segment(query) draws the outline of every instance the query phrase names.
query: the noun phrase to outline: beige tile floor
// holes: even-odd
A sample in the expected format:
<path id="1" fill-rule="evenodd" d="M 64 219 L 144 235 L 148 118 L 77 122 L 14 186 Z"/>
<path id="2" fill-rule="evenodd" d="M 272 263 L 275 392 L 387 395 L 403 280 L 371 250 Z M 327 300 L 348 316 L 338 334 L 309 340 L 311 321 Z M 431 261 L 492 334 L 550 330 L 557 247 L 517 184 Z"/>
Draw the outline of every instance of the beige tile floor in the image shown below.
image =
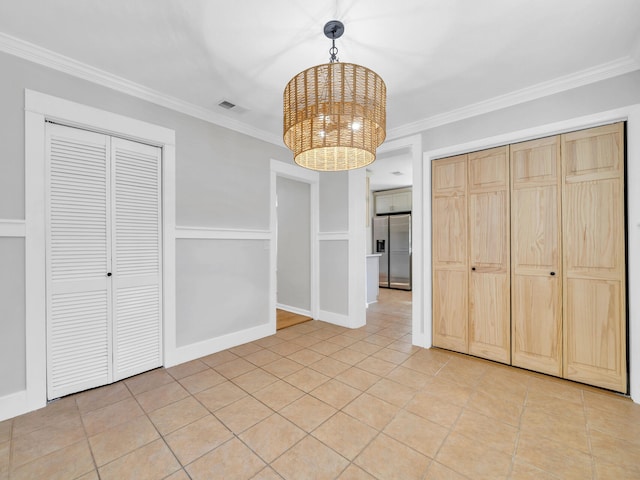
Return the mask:
<path id="1" fill-rule="evenodd" d="M 9 479 L 295 479 L 636 479 L 640 478 L 640 406 L 625 398 L 592 388 L 440 350 L 423 350 L 410 345 L 410 293 L 382 290 L 380 303 L 369 308 L 367 326 L 354 331 L 321 322 L 310 322 L 285 329 L 272 336 L 168 369 L 159 369 L 108 386 L 61 399 L 40 410 L 0 423 L 0 480 Z"/>

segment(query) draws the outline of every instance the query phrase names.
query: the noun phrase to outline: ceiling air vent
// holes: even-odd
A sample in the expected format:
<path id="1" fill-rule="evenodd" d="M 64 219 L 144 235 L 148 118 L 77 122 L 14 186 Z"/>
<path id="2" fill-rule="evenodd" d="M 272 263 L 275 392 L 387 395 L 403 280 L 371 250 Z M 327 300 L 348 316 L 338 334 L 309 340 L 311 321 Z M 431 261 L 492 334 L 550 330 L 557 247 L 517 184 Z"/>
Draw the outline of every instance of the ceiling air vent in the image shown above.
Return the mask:
<path id="1" fill-rule="evenodd" d="M 235 104 L 225 100 L 222 100 L 218 105 L 223 108 L 229 110 L 233 109 L 233 108 L 237 106 Z"/>

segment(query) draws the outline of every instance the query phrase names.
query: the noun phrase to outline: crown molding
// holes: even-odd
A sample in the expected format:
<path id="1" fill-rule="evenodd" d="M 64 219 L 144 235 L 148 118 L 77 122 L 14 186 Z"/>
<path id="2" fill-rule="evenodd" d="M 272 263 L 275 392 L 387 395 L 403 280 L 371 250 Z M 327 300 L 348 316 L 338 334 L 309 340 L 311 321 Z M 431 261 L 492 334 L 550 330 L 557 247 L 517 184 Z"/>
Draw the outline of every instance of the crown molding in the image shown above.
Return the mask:
<path id="1" fill-rule="evenodd" d="M 640 42 L 639 40 L 634 57 L 630 56 L 625 57 L 577 72 L 502 95 L 483 101 L 436 115 L 392 129 L 387 132 L 387 139 L 398 138 L 418 133 L 436 127 L 505 108 L 607 79 L 635 71 L 640 69 Z"/>
<path id="2" fill-rule="evenodd" d="M 39 46 L 0 32 L 0 51 L 13 55 L 44 66 L 106 87 L 149 102 L 252 137 L 279 146 L 283 146 L 282 137 L 202 107 L 152 89 Z M 412 135 L 432 128 L 501 109 L 631 72 L 640 69 L 640 37 L 631 55 L 584 70 L 483 101 L 436 115 L 388 130 L 387 135 L 388 140 Z"/>
<path id="3" fill-rule="evenodd" d="M 149 102 L 205 121 L 283 147 L 282 138 L 269 132 L 251 126 L 245 123 L 225 116 L 200 106 L 185 101 L 139 84 L 31 43 L 0 32 L 0 51 L 7 53 L 44 66 L 106 87 Z"/>

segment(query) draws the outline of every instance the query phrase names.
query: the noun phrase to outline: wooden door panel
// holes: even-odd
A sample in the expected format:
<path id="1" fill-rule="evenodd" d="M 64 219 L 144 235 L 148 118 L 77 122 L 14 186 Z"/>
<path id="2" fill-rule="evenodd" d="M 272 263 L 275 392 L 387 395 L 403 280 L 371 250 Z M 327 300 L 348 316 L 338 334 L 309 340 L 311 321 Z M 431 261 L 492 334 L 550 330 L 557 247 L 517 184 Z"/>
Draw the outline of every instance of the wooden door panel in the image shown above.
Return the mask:
<path id="1" fill-rule="evenodd" d="M 469 353 L 485 358 L 505 363 L 510 363 L 510 286 L 509 277 L 505 274 L 480 273 L 472 272 L 470 277 L 469 302 Z"/>
<path id="2" fill-rule="evenodd" d="M 434 265 L 467 265 L 467 257 L 466 198 L 463 196 L 446 197 L 434 198 L 433 203 L 433 227 L 434 231 L 433 240 L 433 247 Z"/>
<path id="3" fill-rule="evenodd" d="M 466 171 L 467 155 L 462 155 L 439 160 L 433 162 L 432 175 L 433 193 L 436 195 L 442 195 L 451 192 L 466 192 L 467 176 Z"/>
<path id="4" fill-rule="evenodd" d="M 566 378 L 622 392 L 626 391 L 626 361 L 619 353 L 624 351 L 624 318 L 622 314 L 624 309 L 624 296 L 620 282 L 603 280 L 571 279 L 566 283 L 567 312 L 565 319 L 566 353 L 565 373 Z"/>
<path id="5" fill-rule="evenodd" d="M 559 264 L 559 197 L 557 184 L 532 188 L 522 188 L 512 192 L 512 260 L 514 270 L 530 269 L 536 272 L 543 271 L 548 272 L 555 271 L 559 274 L 558 268 Z"/>
<path id="6" fill-rule="evenodd" d="M 468 314 L 467 281 L 468 275 L 465 267 L 457 271 L 449 269 L 435 270 L 433 278 L 433 345 L 464 353 L 468 353 Z"/>
<path id="7" fill-rule="evenodd" d="M 509 179 L 508 156 L 508 146 L 504 146 L 469 154 L 469 170 L 468 179 L 470 192 L 474 192 L 486 190 L 492 191 L 492 190 L 508 188 Z"/>
<path id="8" fill-rule="evenodd" d="M 617 177 L 622 170 L 624 158 L 623 151 L 624 147 L 623 140 L 623 124 L 619 123 L 570 133 L 563 135 L 563 157 L 566 178 L 570 182 L 573 176 L 580 176 L 583 182 L 598 177 L 602 178 L 613 175 Z"/>
<path id="9" fill-rule="evenodd" d="M 546 139 L 535 140 L 511 146 L 511 157 L 512 187 L 517 188 L 523 186 L 531 187 L 540 184 L 544 185 L 553 184 L 557 182 L 559 178 L 559 137 L 544 138 Z"/>
<path id="10" fill-rule="evenodd" d="M 557 376 L 562 376 L 562 357 L 561 353 L 562 337 L 560 278 L 556 276 L 536 276 L 528 273 L 527 275 L 514 275 L 512 279 L 512 359 L 513 365 Z"/>
<path id="11" fill-rule="evenodd" d="M 620 271 L 624 265 L 624 252 L 620 247 L 620 241 L 624 236 L 624 222 L 623 185 L 620 179 L 612 179 L 566 184 L 564 195 L 566 268 L 573 272 L 613 272 Z"/>
<path id="12" fill-rule="evenodd" d="M 500 271 L 508 272 L 507 266 L 509 251 L 508 225 L 509 221 L 507 216 L 509 211 L 508 199 L 508 191 L 502 190 L 484 193 L 471 194 L 469 204 L 470 240 L 470 265 L 478 270 L 495 272 Z"/>

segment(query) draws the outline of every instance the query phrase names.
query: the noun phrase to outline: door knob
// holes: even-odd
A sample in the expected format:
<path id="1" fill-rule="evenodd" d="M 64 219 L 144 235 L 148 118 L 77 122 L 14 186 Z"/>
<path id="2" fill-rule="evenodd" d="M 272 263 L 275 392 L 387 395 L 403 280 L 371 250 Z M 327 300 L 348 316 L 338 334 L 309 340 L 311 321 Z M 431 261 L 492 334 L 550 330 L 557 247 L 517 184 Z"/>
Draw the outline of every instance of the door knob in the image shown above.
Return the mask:
<path id="1" fill-rule="evenodd" d="M 476 267 L 472 267 L 471 270 L 474 271 L 476 270 Z"/>
<path id="2" fill-rule="evenodd" d="M 550 271 L 550 275 L 552 276 L 555 276 L 556 273 L 552 271 L 551 273 Z"/>
<path id="3" fill-rule="evenodd" d="M 113 273 L 109 272 L 105 275 L 108 277 L 112 276 L 112 274 Z"/>

